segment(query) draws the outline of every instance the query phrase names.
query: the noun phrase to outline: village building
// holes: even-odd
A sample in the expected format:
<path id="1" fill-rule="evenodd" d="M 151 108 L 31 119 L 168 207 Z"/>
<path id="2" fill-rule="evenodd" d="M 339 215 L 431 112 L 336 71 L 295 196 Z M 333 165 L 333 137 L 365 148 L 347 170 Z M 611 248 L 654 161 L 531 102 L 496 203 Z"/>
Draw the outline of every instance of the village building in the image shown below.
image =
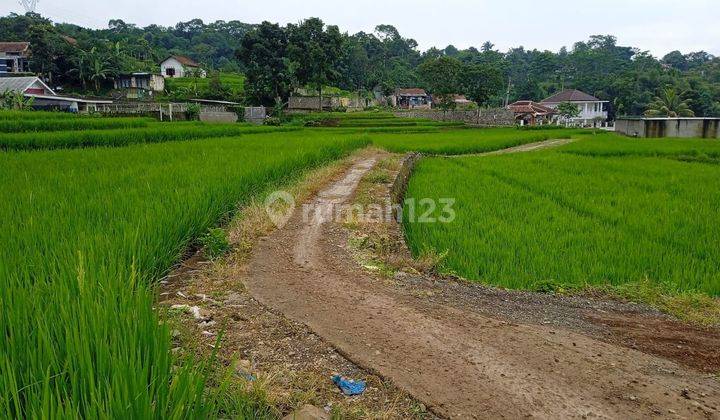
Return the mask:
<path id="1" fill-rule="evenodd" d="M 195 77 L 205 78 L 207 74 L 205 70 L 201 68 L 199 64 L 190 58 L 185 56 L 175 55 L 171 55 L 160 63 L 161 73 L 163 77 L 170 78 Z"/>
<path id="2" fill-rule="evenodd" d="M 570 103 L 576 105 L 581 113 L 578 116 L 562 122 L 587 126 L 606 121 L 608 118 L 607 101 L 603 101 L 593 96 L 579 90 L 571 89 L 569 90 L 564 90 L 544 100 L 539 103 L 543 106 L 556 110 L 561 103 Z"/>
<path id="3" fill-rule="evenodd" d="M 424 89 L 414 88 L 409 88 L 407 89 L 397 89 L 391 99 L 392 106 L 396 108 L 405 109 L 432 109 L 432 98 Z"/>
<path id="4" fill-rule="evenodd" d="M 0 94 L 10 92 L 21 94 L 27 98 L 33 98 L 33 102 L 32 107 L 36 109 L 51 110 L 59 110 L 73 112 L 90 112 L 98 109 L 98 105 L 112 104 L 112 101 L 107 100 L 87 99 L 59 96 L 38 77 L 0 77 Z"/>
<path id="5" fill-rule="evenodd" d="M 30 46 L 29 42 L 0 42 L 0 76 L 12 73 L 26 73 L 30 71 L 29 64 L 30 50 Z"/>
<path id="6" fill-rule="evenodd" d="M 542 104 L 532 101 L 517 101 L 507 106 L 507 109 L 513 112 L 516 122 L 521 125 L 531 125 L 529 126 L 540 125 L 550 123 L 552 119 L 556 114 L 555 110 Z"/>
<path id="7" fill-rule="evenodd" d="M 17 93 L 21 93 L 25 95 L 55 95 L 54 91 L 38 77 L 33 76 L 31 77 L 6 77 L 0 78 L 0 93 L 10 92 Z"/>
<path id="8" fill-rule="evenodd" d="M 474 102 L 468 99 L 464 95 L 456 94 L 448 95 L 443 99 L 453 103 L 454 108 L 461 109 L 472 108 L 475 104 Z M 442 103 L 442 99 L 433 95 L 432 100 L 432 106 L 435 107 Z"/>
<path id="9" fill-rule="evenodd" d="M 142 99 L 146 97 L 150 97 L 157 92 L 163 92 L 165 88 L 165 78 L 159 74 L 147 73 L 133 73 L 121 74 L 116 77 L 114 81 L 114 88 L 123 91 L 127 99 Z"/>

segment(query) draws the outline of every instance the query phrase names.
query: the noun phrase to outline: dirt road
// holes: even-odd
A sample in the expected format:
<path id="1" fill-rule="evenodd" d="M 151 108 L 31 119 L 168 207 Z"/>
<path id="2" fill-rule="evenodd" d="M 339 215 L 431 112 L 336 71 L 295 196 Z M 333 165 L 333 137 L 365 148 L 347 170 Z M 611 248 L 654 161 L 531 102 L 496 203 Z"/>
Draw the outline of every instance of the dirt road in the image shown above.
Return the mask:
<path id="1" fill-rule="evenodd" d="M 650 416 L 665 418 L 719 418 L 720 386 L 717 380 L 664 359 L 595 339 L 567 328 L 509 321 L 505 318 L 490 316 L 471 305 L 451 305 L 421 298 L 362 271 L 349 254 L 345 229 L 331 220 L 333 205 L 349 201 L 362 177 L 377 161 L 371 157 L 357 162 L 344 178 L 325 188 L 315 200 L 317 211 L 307 218 L 299 209 L 285 226 L 261 241 L 254 252 L 246 281 L 250 291 L 260 302 L 309 327 L 354 362 L 387 378 L 419 399 L 438 415 L 451 418 L 586 417 L 617 418 L 636 418 Z"/>

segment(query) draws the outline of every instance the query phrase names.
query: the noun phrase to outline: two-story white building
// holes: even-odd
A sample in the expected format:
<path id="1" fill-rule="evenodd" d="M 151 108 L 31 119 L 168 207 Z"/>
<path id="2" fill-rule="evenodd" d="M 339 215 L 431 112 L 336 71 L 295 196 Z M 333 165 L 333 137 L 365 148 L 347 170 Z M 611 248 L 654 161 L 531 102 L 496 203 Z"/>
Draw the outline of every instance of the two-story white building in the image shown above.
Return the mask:
<path id="1" fill-rule="evenodd" d="M 568 122 L 585 126 L 604 123 L 608 117 L 607 101 L 603 101 L 593 96 L 578 90 L 573 89 L 562 91 L 542 101 L 541 104 L 554 110 L 562 103 L 570 103 L 576 105 L 581 113 L 577 117 L 564 122 Z"/>

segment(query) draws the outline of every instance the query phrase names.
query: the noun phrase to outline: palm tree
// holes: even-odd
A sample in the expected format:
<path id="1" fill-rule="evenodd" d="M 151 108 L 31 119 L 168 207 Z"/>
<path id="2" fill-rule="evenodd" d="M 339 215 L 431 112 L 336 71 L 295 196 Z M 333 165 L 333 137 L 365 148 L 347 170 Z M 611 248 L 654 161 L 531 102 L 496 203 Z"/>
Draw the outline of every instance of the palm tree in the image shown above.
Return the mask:
<path id="1" fill-rule="evenodd" d="M 68 71 L 68 74 L 77 74 L 78 79 L 82 82 L 83 91 L 87 89 L 87 73 L 89 72 L 88 65 L 88 54 L 84 51 L 79 51 L 78 55 L 73 60 L 75 65 L 74 68 Z"/>
<path id="2" fill-rule="evenodd" d="M 100 82 L 114 75 L 116 72 L 111 65 L 106 59 L 96 52 L 96 48 L 92 48 L 89 54 L 89 62 L 90 66 L 89 71 L 89 79 L 93 81 L 96 93 L 98 93 L 100 89 Z"/>
<path id="3" fill-rule="evenodd" d="M 673 118 L 680 117 L 693 117 L 696 115 L 689 107 L 690 100 L 682 100 L 682 94 L 676 93 L 674 89 L 670 88 L 661 90 L 660 96 L 654 98 L 654 100 L 649 104 L 648 109 L 645 113 L 645 116 L 652 117 L 669 117 Z"/>

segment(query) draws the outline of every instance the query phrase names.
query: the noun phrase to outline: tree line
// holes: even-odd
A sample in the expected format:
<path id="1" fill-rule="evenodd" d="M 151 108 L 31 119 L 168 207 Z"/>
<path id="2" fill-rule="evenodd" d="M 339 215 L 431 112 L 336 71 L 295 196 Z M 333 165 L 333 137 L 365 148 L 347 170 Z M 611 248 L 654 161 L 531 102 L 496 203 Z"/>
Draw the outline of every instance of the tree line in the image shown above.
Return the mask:
<path id="1" fill-rule="evenodd" d="M 296 87 L 310 87 L 322 95 L 325 85 L 364 94 L 371 92 L 389 94 L 398 88 L 423 87 L 442 98 L 451 98 L 451 94 L 463 94 L 481 106 L 498 106 L 521 99 L 539 101 L 562 89 L 576 88 L 610 102 L 610 114 L 639 115 L 649 111 L 657 115 L 720 116 L 720 59 L 704 51 L 684 53 L 675 50 L 659 59 L 637 48 L 619 45 L 612 35 L 597 35 L 556 52 L 518 47 L 502 53 L 490 42 L 463 50 L 451 46 L 420 51 L 415 40 L 404 37 L 392 25 L 378 25 L 373 33 L 348 34 L 315 18 L 284 26 L 268 22 L 252 25 L 236 21 L 205 23 L 198 19 L 167 27 L 152 25 L 143 28 L 118 20 L 111 20 L 107 29 L 90 29 L 70 24 L 54 24 L 36 14 L 0 17 L 0 41 L 31 41 L 33 50 L 33 71 L 44 74 L 58 85 L 91 90 L 106 85 L 114 73 L 125 71 L 157 71 L 157 62 L 169 54 L 187 55 L 209 68 L 227 72 L 243 72 L 246 76 L 245 100 L 249 103 L 271 105 L 285 100 Z"/>

